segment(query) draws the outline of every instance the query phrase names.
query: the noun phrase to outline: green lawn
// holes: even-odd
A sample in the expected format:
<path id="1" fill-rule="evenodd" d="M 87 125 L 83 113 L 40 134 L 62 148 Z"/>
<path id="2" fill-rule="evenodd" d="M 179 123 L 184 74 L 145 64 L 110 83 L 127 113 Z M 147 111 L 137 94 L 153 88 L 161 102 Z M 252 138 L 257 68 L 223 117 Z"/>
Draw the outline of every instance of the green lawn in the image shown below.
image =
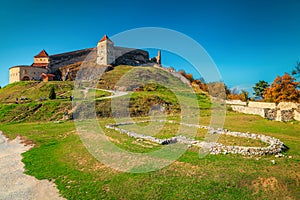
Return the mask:
<path id="1" fill-rule="evenodd" d="M 259 158 L 244 157 L 239 155 L 209 155 L 202 159 L 198 159 L 198 148 L 191 148 L 174 163 L 158 171 L 141 174 L 134 174 L 118 172 L 105 166 L 92 157 L 84 147 L 75 130 L 74 124 L 70 121 L 59 123 L 52 122 L 40 123 L 28 123 L 0 124 L 0 130 L 13 139 L 17 135 L 24 136 L 35 143 L 36 147 L 23 154 L 26 173 L 41 179 L 54 180 L 63 196 L 69 199 L 99 199 L 103 198 L 114 199 L 193 199 L 293 199 L 299 199 L 300 195 L 299 189 L 300 155 L 299 146 L 300 138 L 299 134 L 300 124 L 294 124 L 268 121 L 257 116 L 246 115 L 229 112 L 226 119 L 225 127 L 231 130 L 248 131 L 274 136 L 282 140 L 291 149 L 284 154 L 292 157 L 276 158 L 272 156 L 266 156 Z M 156 145 L 138 141 L 114 131 L 105 129 L 111 141 L 128 151 L 143 152 L 160 148 Z M 100 119 L 99 124 L 104 128 L 105 123 L 112 123 L 113 119 Z M 176 128 L 168 126 L 164 128 L 171 130 Z M 277 160 L 275 166 L 271 163 L 273 159 Z M 232 142 L 232 139 L 224 138 L 228 142 Z"/>

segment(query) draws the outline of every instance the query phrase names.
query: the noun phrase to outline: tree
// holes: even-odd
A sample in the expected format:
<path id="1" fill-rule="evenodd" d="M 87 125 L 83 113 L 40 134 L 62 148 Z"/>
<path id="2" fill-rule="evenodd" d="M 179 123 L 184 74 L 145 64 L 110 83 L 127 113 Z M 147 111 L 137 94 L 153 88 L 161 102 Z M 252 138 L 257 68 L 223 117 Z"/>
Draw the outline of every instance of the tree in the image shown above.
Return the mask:
<path id="1" fill-rule="evenodd" d="M 187 79 L 191 82 L 195 81 L 194 80 L 193 75 L 191 74 L 186 74 L 184 75 L 186 79 Z"/>
<path id="2" fill-rule="evenodd" d="M 239 92 L 235 87 L 232 91 L 229 91 L 231 92 L 227 94 L 227 99 L 234 100 L 240 100 L 245 102 L 249 100 L 249 95 L 247 91 L 243 89 Z"/>
<path id="3" fill-rule="evenodd" d="M 50 100 L 56 99 L 56 95 L 54 86 L 52 86 L 49 94 L 49 99 L 52 99 Z"/>
<path id="4" fill-rule="evenodd" d="M 208 92 L 208 88 L 207 84 L 206 84 L 204 79 L 202 78 L 198 79 L 195 79 L 193 82 L 193 83 L 198 85 L 200 87 L 198 88 L 205 92 Z"/>
<path id="5" fill-rule="evenodd" d="M 264 95 L 264 99 L 268 101 L 278 103 L 282 101 L 299 102 L 300 102 L 300 91 L 298 90 L 299 82 L 295 82 L 295 78 L 293 78 L 290 74 L 286 73 L 282 76 L 283 77 L 277 76 L 269 88 L 266 88 Z"/>
<path id="6" fill-rule="evenodd" d="M 249 97 L 249 95 L 247 91 L 243 89 L 241 91 L 240 97 L 241 95 L 241 100 L 245 102 L 248 101 Z"/>
<path id="7" fill-rule="evenodd" d="M 297 62 L 297 63 L 294 70 L 292 71 L 292 75 L 298 77 L 300 77 L 300 62 Z"/>
<path id="8" fill-rule="evenodd" d="M 211 82 L 207 84 L 208 88 L 209 95 L 212 95 L 210 96 L 215 97 L 221 99 L 226 99 L 227 89 L 225 88 L 227 88 L 225 84 L 226 83 L 220 82 Z"/>
<path id="9" fill-rule="evenodd" d="M 254 93 L 253 94 L 257 97 L 261 97 L 262 99 L 265 92 L 265 89 L 269 87 L 269 85 L 266 81 L 262 80 L 258 81 L 260 82 L 257 82 L 253 88 L 254 89 Z"/>
<path id="10" fill-rule="evenodd" d="M 183 76 L 187 75 L 186 74 L 185 70 L 180 70 L 177 72 Z"/>

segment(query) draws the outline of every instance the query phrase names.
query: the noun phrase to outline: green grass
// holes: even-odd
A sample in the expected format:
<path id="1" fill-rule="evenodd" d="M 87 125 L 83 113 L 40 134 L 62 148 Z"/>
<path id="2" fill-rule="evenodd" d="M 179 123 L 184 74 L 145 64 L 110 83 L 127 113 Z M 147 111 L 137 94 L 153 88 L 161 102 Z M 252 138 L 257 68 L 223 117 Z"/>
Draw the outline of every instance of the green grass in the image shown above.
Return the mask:
<path id="1" fill-rule="evenodd" d="M 103 74 L 99 82 L 98 87 L 102 89 L 107 89 L 108 86 L 108 89 L 114 89 L 115 84 L 121 79 L 121 77 L 125 75 L 126 73 L 132 69 L 134 68 L 131 66 L 119 65 L 121 66 L 116 66 L 112 71 L 108 71 L 108 72 Z"/>
<path id="2" fill-rule="evenodd" d="M 48 98 L 51 87 L 54 85 L 57 98 L 58 99 L 64 99 L 68 100 L 68 97 L 72 95 L 73 86 L 73 82 L 67 81 L 64 82 L 60 81 L 42 82 L 32 81 L 28 81 L 26 82 L 18 82 L 11 84 L 8 85 L 1 89 L 0 90 L 0 102 L 3 103 L 14 103 L 16 98 L 18 98 L 25 97 L 29 99 L 24 102 L 27 102 L 38 101 L 39 99 L 44 97 Z"/>
<path id="3" fill-rule="evenodd" d="M 23 154 L 26 173 L 41 179 L 54 180 L 63 196 L 69 199 L 98 199 L 102 198 L 115 199 L 162 199 L 237 199 L 272 199 L 285 198 L 298 199 L 300 194 L 299 190 L 300 150 L 298 145 L 300 141 L 299 132 L 300 124 L 295 124 L 274 122 L 266 120 L 256 116 L 229 113 L 226 119 L 225 127 L 231 130 L 244 130 L 274 136 L 282 140 L 291 149 L 284 154 L 293 156 L 293 158 L 276 158 L 277 165 L 273 165 L 270 160 L 275 159 L 274 156 L 265 156 L 258 159 L 236 155 L 210 155 L 202 159 L 198 159 L 198 148 L 191 148 L 174 163 L 160 170 L 143 174 L 134 174 L 118 172 L 103 165 L 90 155 L 81 142 L 72 122 L 56 123 L 52 122 L 42 123 L 28 123 L 0 124 L 0 130 L 13 139 L 17 135 L 22 135 L 36 144 L 35 148 Z M 156 145 L 140 142 L 112 130 L 105 130 L 110 140 L 124 149 L 133 152 L 147 152 L 159 149 Z M 107 123 L 112 123 L 113 119 L 100 119 L 99 123 L 102 127 Z M 175 130 L 176 128 L 167 125 L 166 129 Z"/>
<path id="4" fill-rule="evenodd" d="M 39 122 L 46 121 L 50 121 L 61 120 L 65 112 L 67 112 L 72 109 L 72 107 L 71 102 L 67 101 L 52 100 L 50 101 L 39 102 L 35 102 L 20 104 L 0 104 L 0 122 L 26 122 L 41 121 Z"/>

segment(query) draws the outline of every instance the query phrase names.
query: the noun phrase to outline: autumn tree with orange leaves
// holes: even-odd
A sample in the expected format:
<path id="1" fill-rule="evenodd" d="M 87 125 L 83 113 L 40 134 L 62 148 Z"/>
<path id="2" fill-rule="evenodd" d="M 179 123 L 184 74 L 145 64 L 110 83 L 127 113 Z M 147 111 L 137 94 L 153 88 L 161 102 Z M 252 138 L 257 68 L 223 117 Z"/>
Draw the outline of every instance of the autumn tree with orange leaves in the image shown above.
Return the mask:
<path id="1" fill-rule="evenodd" d="M 266 101 L 278 103 L 283 101 L 292 102 L 300 102 L 300 90 L 298 90 L 299 86 L 299 82 L 296 82 L 294 78 L 287 73 L 285 73 L 282 77 L 278 76 L 275 79 L 271 85 L 271 86 L 265 89 L 264 98 Z"/>

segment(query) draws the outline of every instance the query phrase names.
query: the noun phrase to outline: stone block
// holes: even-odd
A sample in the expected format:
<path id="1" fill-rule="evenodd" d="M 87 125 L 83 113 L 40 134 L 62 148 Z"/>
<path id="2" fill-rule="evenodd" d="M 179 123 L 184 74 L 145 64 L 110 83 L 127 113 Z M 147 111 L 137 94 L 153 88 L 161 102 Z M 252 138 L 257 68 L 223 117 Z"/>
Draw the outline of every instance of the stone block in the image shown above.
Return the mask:
<path id="1" fill-rule="evenodd" d="M 274 120 L 278 121 L 282 121 L 285 122 L 290 121 L 294 119 L 294 110 L 277 110 L 276 119 Z"/>

